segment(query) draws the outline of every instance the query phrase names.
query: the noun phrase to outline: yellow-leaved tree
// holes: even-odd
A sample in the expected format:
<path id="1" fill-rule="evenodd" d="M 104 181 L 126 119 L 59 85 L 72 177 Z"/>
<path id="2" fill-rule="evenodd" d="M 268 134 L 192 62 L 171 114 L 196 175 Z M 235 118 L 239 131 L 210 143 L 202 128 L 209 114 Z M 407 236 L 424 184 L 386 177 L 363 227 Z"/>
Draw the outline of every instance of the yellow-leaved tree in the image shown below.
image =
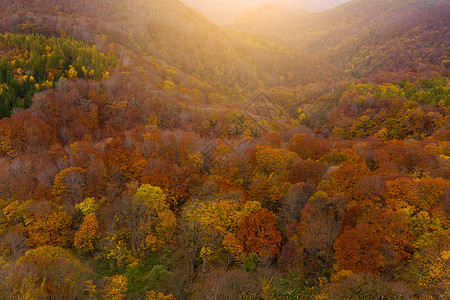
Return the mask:
<path id="1" fill-rule="evenodd" d="M 81 202 L 75 205 L 75 207 L 79 209 L 85 216 L 91 214 L 95 214 L 99 208 L 100 206 L 100 204 L 92 197 L 87 197 L 86 199 Z"/>
<path id="2" fill-rule="evenodd" d="M 160 187 L 154 186 L 148 184 L 144 184 L 139 187 L 135 195 L 136 201 L 142 201 L 147 207 L 152 214 L 157 214 L 170 207 L 166 201 L 166 197 L 165 195 Z"/>
<path id="3" fill-rule="evenodd" d="M 153 291 L 147 291 L 145 296 L 145 300 L 175 300 L 174 296 L 172 294 L 166 295 L 165 295 L 161 292 L 155 291 L 151 290 Z"/>
<path id="4" fill-rule="evenodd" d="M 127 290 L 127 280 L 125 276 L 123 275 L 113 275 L 115 276 L 107 277 L 106 279 L 108 283 L 104 288 L 103 291 L 104 292 L 103 299 L 108 300 L 121 300 L 126 298 L 126 294 L 125 293 Z"/>
<path id="5" fill-rule="evenodd" d="M 63 248 L 51 246 L 43 246 L 35 249 L 29 250 L 18 260 L 9 277 L 12 285 L 12 292 L 11 297 L 15 299 L 77 299 L 83 296 L 85 285 L 89 278 L 92 278 L 93 271 L 85 266 L 68 250 Z"/>
<path id="6" fill-rule="evenodd" d="M 221 240 L 221 244 L 224 249 L 236 258 L 240 258 L 243 250 L 242 245 L 236 235 L 239 227 L 243 220 L 254 212 L 262 208 L 261 203 L 257 201 L 250 201 L 243 203 L 230 200 L 217 200 L 219 201 L 201 202 L 194 202 L 184 210 L 184 217 L 188 222 L 189 226 L 194 229 L 197 225 L 201 225 L 199 229 L 211 237 L 210 242 L 207 238 L 203 241 L 205 249 L 212 247 L 214 236 L 220 235 Z"/>
<path id="7" fill-rule="evenodd" d="M 129 205 L 129 218 L 128 223 L 132 238 L 133 251 L 135 256 L 144 256 L 146 250 L 157 251 L 164 245 L 171 242 L 176 230 L 176 218 L 174 214 L 169 208 L 169 204 L 166 196 L 160 187 L 144 184 L 139 187 L 133 197 L 131 197 Z"/>

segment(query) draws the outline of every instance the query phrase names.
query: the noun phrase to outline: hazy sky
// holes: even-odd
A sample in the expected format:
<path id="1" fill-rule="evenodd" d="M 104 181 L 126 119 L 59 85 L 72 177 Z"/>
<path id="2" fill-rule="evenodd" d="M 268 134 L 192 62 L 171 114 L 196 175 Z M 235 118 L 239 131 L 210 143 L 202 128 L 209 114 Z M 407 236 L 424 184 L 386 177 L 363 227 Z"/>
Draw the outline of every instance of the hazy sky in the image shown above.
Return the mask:
<path id="1" fill-rule="evenodd" d="M 253 7 L 259 4 L 271 2 L 273 3 L 277 3 L 289 8 L 299 8 L 306 9 L 312 11 L 319 11 L 326 10 L 344 3 L 351 0 L 180 0 L 183 2 L 193 7 L 198 9 L 198 8 L 211 10 L 215 8 L 223 8 L 224 4 L 228 4 L 234 7 Z"/>
<path id="2" fill-rule="evenodd" d="M 351 0 L 218 0 L 220 1 L 214 0 L 205 0 L 201 1 L 197 0 L 197 2 L 221 2 L 240 3 L 257 4 L 271 2 L 275 2 L 283 5 L 287 7 L 296 8 L 304 8 L 305 6 L 312 7 L 321 7 L 326 8 L 324 7 L 330 8 L 342 4 Z"/>

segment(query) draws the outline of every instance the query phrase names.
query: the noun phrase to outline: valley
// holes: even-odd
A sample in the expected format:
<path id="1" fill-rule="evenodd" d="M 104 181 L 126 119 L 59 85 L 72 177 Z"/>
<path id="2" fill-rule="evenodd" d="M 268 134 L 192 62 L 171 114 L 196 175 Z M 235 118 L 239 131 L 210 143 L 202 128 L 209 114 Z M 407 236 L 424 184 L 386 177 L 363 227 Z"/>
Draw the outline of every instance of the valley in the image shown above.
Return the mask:
<path id="1" fill-rule="evenodd" d="M 229 13 L 221 9 L 225 2 L 188 2 L 194 9 L 177 0 L 16 0 L 0 0 L 0 263 L 0 299 L 445 299 L 449 296 L 450 240 L 450 161 L 449 2 L 442 0 L 380 0 L 322 1 L 313 12 L 287 2 L 257 5 L 228 3 Z"/>

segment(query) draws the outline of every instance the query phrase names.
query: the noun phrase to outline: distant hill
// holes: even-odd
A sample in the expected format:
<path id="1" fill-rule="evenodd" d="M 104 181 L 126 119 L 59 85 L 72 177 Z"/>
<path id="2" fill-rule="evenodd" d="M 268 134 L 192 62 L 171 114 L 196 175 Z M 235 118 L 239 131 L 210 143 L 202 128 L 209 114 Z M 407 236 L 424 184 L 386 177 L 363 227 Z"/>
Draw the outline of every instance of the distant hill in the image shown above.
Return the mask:
<path id="1" fill-rule="evenodd" d="M 301 9 L 313 12 L 317 12 L 327 10 L 341 4 L 350 1 L 348 0 L 318 0 L 314 1 L 304 0 L 275 0 L 271 1 L 261 0 L 207 0 L 209 1 L 201 0 L 180 0 L 185 4 L 197 10 L 202 13 L 215 23 L 221 25 L 228 25 L 234 22 L 240 18 L 245 14 L 259 7 L 260 5 L 271 4 L 278 4 L 293 9 Z"/>
<path id="2" fill-rule="evenodd" d="M 246 31 L 266 35 L 278 36 L 288 28 L 296 26 L 300 19 L 305 17 L 310 14 L 310 13 L 302 9 L 293 9 L 274 3 L 268 3 L 266 4 L 262 4 L 246 13 L 235 21 L 236 22 L 226 27 L 240 31 Z"/>
<path id="3" fill-rule="evenodd" d="M 381 71 L 395 72 L 401 69 L 412 68 L 422 65 L 441 65 L 448 59 L 449 49 L 445 45 L 450 39 L 450 2 L 438 0 L 419 0 L 397 1 L 387 0 L 365 1 L 354 1 L 324 13 L 299 22 L 294 31 L 304 33 L 297 36 L 295 41 L 301 48 L 326 59 L 334 64 L 351 72 L 354 76 L 363 77 Z"/>
<path id="4" fill-rule="evenodd" d="M 354 76 L 361 77 L 381 71 L 396 71 L 401 69 L 417 67 L 423 65 L 444 65 L 448 59 L 449 51 L 446 43 L 450 38 L 450 2 L 443 0 L 408 0 L 404 1 L 382 0 L 369 1 L 365 0 L 355 0 L 328 11 L 316 14 L 303 15 L 294 22 L 286 22 L 286 15 L 279 15 L 278 20 L 273 19 L 270 24 L 260 24 L 261 12 L 253 14 L 247 14 L 245 20 L 241 19 L 233 24 L 231 28 L 244 31 L 248 30 L 259 33 L 263 31 L 287 41 L 301 49 L 325 59 L 339 67 L 349 71 Z M 271 24 L 282 24 L 277 26 Z"/>
<path id="5" fill-rule="evenodd" d="M 251 91 L 263 86 L 284 85 L 300 85 L 315 82 L 349 78 L 344 72 L 324 61 L 305 53 L 272 43 L 252 35 L 232 33 L 214 24 L 199 13 L 176 0 L 140 0 L 129 2 L 114 0 L 98 0 L 70 2 L 62 0 L 54 0 L 50 6 L 47 1 L 38 1 L 22 0 L 14 3 L 2 2 L 4 15 L 0 24 L 0 29 L 24 33 L 42 33 L 50 35 L 61 32 L 80 40 L 93 43 L 100 35 L 104 34 L 113 41 L 146 55 L 152 56 L 203 80 L 213 87 L 229 95 L 241 95 L 243 91 Z"/>
<path id="6" fill-rule="evenodd" d="M 215 23 L 219 25 L 225 25 L 230 24 L 240 17 L 246 12 L 254 8 L 256 4 L 252 3 L 248 3 L 240 1 L 218 0 L 211 0 L 207 1 L 201 0 L 182 0 L 180 1 L 204 14 L 208 18 Z"/>
<path id="7" fill-rule="evenodd" d="M 272 2 L 294 9 L 302 9 L 307 10 L 311 12 L 318 12 L 328 10 L 332 8 L 340 5 L 349 1 L 350 0 L 318 0 L 314 1 L 306 0 L 276 0 Z"/>

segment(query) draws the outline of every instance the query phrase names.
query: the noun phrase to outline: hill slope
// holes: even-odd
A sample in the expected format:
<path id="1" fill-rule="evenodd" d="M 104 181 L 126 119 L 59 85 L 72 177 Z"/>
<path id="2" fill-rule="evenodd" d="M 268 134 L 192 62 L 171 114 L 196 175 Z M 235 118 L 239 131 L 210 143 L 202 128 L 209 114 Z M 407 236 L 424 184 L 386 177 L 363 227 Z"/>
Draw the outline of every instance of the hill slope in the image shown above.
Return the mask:
<path id="1" fill-rule="evenodd" d="M 140 49 L 142 54 L 153 56 L 202 79 L 212 86 L 231 96 L 254 90 L 262 86 L 281 85 L 294 85 L 348 78 L 345 73 L 322 60 L 315 58 L 308 54 L 271 43 L 253 36 L 231 33 L 219 27 L 194 10 L 175 0 L 141 0 L 130 2 L 114 0 L 104 0 L 82 1 L 65 5 L 66 1 L 57 0 L 50 6 L 42 2 L 25 0 L 17 4 L 5 3 L 2 10 L 8 13 L 3 19 L 0 29 L 32 33 L 50 33 L 64 31 L 75 38 L 92 42 L 101 34 L 106 34 L 112 40 L 132 49 Z M 63 11 L 58 7 L 64 7 Z"/>
<path id="2" fill-rule="evenodd" d="M 262 5 L 270 3 L 271 4 L 281 5 L 293 9 L 300 9 L 314 12 L 325 11 L 348 1 L 350 0 L 317 0 L 313 1 L 305 0 L 275 0 L 271 1 L 261 0 L 246 0 L 242 1 L 236 0 L 180 0 L 185 4 L 197 10 L 202 13 L 218 25 L 227 25 L 232 23 L 240 18 L 247 13 L 248 13 Z"/>
<path id="3" fill-rule="evenodd" d="M 212 0 L 208 1 L 198 0 L 182 0 L 180 1 L 197 10 L 203 14 L 216 24 L 220 25 L 224 25 L 232 23 L 244 13 L 252 9 L 255 5 L 252 3 L 248 3 L 240 1 L 234 1 L 234 2 L 223 0 Z"/>
<path id="4" fill-rule="evenodd" d="M 337 66 L 349 71 L 353 76 L 362 77 L 382 71 L 394 71 L 426 65 L 444 65 L 449 55 L 449 49 L 446 43 L 450 38 L 450 5 L 448 1 L 436 0 L 413 0 L 403 1 L 381 0 L 372 1 L 362 0 L 356 0 L 322 13 L 306 15 L 297 19 L 295 23 L 285 23 L 284 17 L 278 20 L 279 24 L 285 24 L 284 29 L 277 26 L 256 27 L 255 32 L 267 31 L 273 35 L 287 40 L 301 49 L 326 59 Z M 249 23 L 258 24 L 259 16 L 254 14 L 250 19 L 246 20 L 246 26 L 241 26 L 242 22 L 233 24 L 232 28 L 239 30 L 245 30 L 252 28 Z M 279 30 L 274 33 L 273 28 Z M 272 23 L 277 23 L 274 19 Z"/>
<path id="5" fill-rule="evenodd" d="M 291 9 L 281 5 L 273 3 L 260 4 L 258 7 L 248 12 L 239 18 L 232 24 L 228 26 L 229 28 L 241 31 L 246 31 L 260 34 L 277 36 L 280 32 L 295 25 L 300 19 L 305 17 L 309 13 L 305 10 L 299 9 Z"/>

